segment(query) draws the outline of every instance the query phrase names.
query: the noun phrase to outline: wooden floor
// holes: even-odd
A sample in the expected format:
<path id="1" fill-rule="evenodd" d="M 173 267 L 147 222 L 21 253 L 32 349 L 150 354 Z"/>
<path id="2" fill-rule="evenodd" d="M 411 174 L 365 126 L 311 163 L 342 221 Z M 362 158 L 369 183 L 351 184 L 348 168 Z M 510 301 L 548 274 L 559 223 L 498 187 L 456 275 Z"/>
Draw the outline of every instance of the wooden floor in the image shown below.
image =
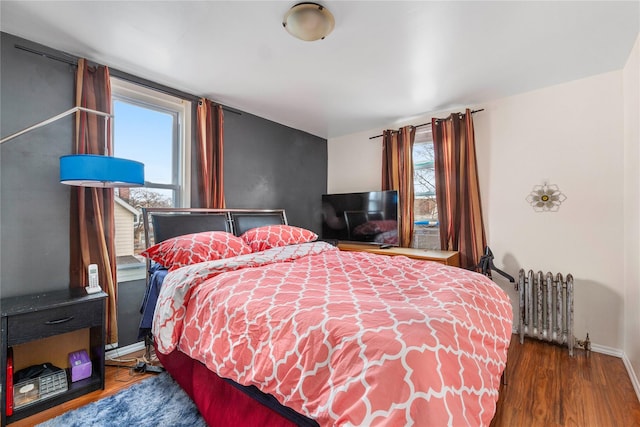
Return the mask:
<path id="1" fill-rule="evenodd" d="M 522 346 L 515 335 L 509 350 L 507 373 L 507 385 L 502 386 L 496 414 L 490 427 L 512 427 L 516 426 L 539 427 L 577 426 L 584 427 L 620 427 L 640 426 L 640 405 L 621 358 L 576 349 L 574 358 L 569 357 L 567 348 L 528 339 Z M 106 367 L 106 390 L 91 393 L 59 406 L 11 424 L 12 427 L 31 426 L 73 409 L 115 393 L 153 374 L 137 374 L 126 368 Z"/>
<path id="2" fill-rule="evenodd" d="M 502 386 L 495 416 L 490 427 L 511 427 L 515 426 L 540 427 L 574 426 L 585 427 L 623 427 L 640 426 L 640 404 L 621 358 L 575 349 L 574 357 L 570 357 L 567 349 L 555 345 L 526 339 L 524 345 L 520 345 L 518 337 L 514 335 L 509 350 L 507 366 L 507 385 Z"/>

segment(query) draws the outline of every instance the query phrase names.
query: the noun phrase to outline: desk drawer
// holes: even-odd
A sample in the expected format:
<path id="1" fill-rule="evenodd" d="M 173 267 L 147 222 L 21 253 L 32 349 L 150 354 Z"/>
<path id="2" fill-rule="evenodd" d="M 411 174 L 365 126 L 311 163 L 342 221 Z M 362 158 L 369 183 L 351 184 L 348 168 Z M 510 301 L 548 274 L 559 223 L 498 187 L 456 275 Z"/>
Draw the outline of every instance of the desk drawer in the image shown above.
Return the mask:
<path id="1" fill-rule="evenodd" d="M 10 346 L 30 341 L 94 326 L 101 325 L 104 312 L 102 299 L 88 303 L 67 305 L 40 311 L 36 311 L 12 316 L 8 318 L 7 344 Z"/>

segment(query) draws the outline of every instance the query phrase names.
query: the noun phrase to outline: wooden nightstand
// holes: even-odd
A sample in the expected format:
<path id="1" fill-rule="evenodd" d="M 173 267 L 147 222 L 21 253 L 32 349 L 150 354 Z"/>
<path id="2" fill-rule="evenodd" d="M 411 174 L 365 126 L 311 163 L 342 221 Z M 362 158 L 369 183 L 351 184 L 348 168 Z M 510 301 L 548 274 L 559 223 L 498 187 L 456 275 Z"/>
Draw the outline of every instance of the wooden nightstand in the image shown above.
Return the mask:
<path id="1" fill-rule="evenodd" d="M 402 255 L 410 258 L 433 261 L 452 266 L 459 267 L 459 253 L 455 251 L 450 251 L 428 250 L 409 248 L 394 247 L 383 249 L 376 245 L 371 245 L 352 243 L 339 243 L 337 248 L 347 251 L 362 251 L 379 254 L 393 256 Z"/>
<path id="2" fill-rule="evenodd" d="M 2 391 L 0 395 L 0 406 L 2 410 L 1 426 L 5 425 L 95 390 L 104 389 L 105 351 L 105 333 L 104 322 L 106 293 L 102 292 L 89 295 L 82 289 L 65 290 L 0 299 L 0 312 L 1 316 L 0 331 L 1 344 L 0 349 L 0 383 Z M 88 378 L 73 383 L 68 372 L 68 390 L 63 393 L 14 410 L 11 416 L 6 417 L 6 381 L 8 348 L 19 345 L 79 330 L 89 329 L 89 357 L 92 363 L 92 375 Z M 49 362 L 51 354 L 43 352 L 39 363 Z M 68 353 L 78 350 L 78 348 L 69 348 Z M 66 365 L 59 368 L 67 368 Z M 14 360 L 14 365 L 18 360 Z"/>

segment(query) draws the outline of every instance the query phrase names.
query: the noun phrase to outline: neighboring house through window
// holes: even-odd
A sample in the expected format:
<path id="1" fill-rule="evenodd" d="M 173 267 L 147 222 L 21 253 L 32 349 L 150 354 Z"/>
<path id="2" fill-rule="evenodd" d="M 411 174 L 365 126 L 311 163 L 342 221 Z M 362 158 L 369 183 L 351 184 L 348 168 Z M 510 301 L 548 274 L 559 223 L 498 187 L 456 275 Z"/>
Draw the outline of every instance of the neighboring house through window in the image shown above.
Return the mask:
<path id="1" fill-rule="evenodd" d="M 414 142 L 413 151 L 414 177 L 414 226 L 413 247 L 424 249 L 440 249 L 438 214 L 435 189 L 435 166 L 432 134 L 430 126 L 417 129 Z"/>
<path id="2" fill-rule="evenodd" d="M 191 102 L 164 93 L 112 77 L 113 121 L 113 143 L 115 156 L 142 162 L 145 166 L 145 185 L 141 187 L 116 189 L 115 203 L 117 278 L 119 282 L 144 278 L 146 274 L 145 261 L 139 254 L 144 248 L 144 234 L 141 211 L 142 207 L 176 207 L 189 206 L 190 146 Z"/>

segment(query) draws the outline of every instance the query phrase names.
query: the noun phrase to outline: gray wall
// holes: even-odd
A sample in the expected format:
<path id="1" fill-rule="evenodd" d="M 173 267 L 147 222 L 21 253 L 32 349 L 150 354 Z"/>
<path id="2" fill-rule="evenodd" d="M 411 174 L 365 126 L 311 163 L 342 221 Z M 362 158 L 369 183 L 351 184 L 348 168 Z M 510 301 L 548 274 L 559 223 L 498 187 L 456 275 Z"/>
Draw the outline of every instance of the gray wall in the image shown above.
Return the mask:
<path id="1" fill-rule="evenodd" d="M 327 181 L 327 149 L 326 140 L 246 113 L 238 114 L 225 111 L 224 120 L 225 125 L 224 172 L 226 205 L 230 208 L 245 208 L 286 209 L 289 224 L 307 228 L 320 234 L 322 221 L 321 206 L 321 194 L 326 193 Z"/>
<path id="2" fill-rule="evenodd" d="M 60 184 L 58 158 L 72 151 L 72 116 L 0 145 L 0 297 L 7 297 L 67 288 L 69 284 L 69 187 Z M 326 192 L 327 158 L 326 140 L 243 112 L 239 114 L 227 111 L 225 115 L 225 136 L 224 175 L 227 206 L 233 208 L 285 208 L 291 224 L 311 229 L 319 233 L 321 226 L 320 204 L 322 193 Z M 64 53 L 0 32 L 1 49 L 0 54 L 0 136 L 6 136 L 73 107 L 75 67 L 15 48 L 15 43 L 64 58 Z M 119 345 L 124 346 L 137 341 L 138 310 L 145 288 L 144 281 L 119 283 Z"/>
<path id="3" fill-rule="evenodd" d="M 59 156 L 72 153 L 72 116 L 23 135 L 0 146 L 0 296 L 5 297 L 65 288 L 69 286 L 69 219 L 70 187 L 59 184 Z M 2 33 L 0 57 L 0 135 L 6 136 L 74 107 L 74 68 L 66 64 L 13 48 L 17 40 Z"/>

